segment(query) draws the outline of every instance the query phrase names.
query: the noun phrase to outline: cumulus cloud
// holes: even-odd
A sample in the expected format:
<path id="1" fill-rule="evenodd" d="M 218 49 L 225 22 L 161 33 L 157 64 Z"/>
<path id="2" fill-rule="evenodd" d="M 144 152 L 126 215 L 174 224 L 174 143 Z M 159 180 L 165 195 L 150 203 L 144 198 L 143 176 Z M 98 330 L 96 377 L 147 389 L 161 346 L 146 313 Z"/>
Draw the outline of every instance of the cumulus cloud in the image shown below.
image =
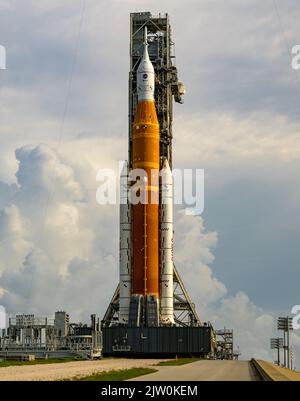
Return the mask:
<path id="1" fill-rule="evenodd" d="M 175 127 L 178 134 L 175 138 L 174 145 L 175 150 L 186 148 L 186 153 L 175 153 L 175 161 L 182 166 L 186 167 L 197 163 L 208 168 L 234 169 L 236 165 L 241 165 L 254 168 L 259 164 L 281 163 L 283 166 L 289 163 L 295 162 L 299 163 L 300 157 L 300 123 L 291 121 L 283 115 L 273 115 L 268 113 L 256 112 L 240 118 L 233 114 L 195 114 L 189 119 L 182 117 L 176 119 Z"/>
<path id="2" fill-rule="evenodd" d="M 0 273 L 7 269 L 14 271 L 20 266 L 24 258 L 24 257 L 31 248 L 30 233 L 28 224 L 23 217 L 19 208 L 14 204 L 11 205 L 0 211 Z"/>
<path id="3" fill-rule="evenodd" d="M 52 313 L 55 308 L 69 307 L 76 311 L 74 317 L 83 318 L 88 312 L 87 303 L 93 311 L 99 301 L 98 282 L 101 291 L 108 296 L 116 277 L 116 250 L 113 245 L 118 241 L 107 236 L 108 229 L 113 231 L 112 206 L 103 206 L 104 210 L 99 211 L 95 199 L 95 192 L 84 192 L 72 167 L 47 145 L 26 146 L 15 151 L 19 166 L 16 176 L 18 188 L 11 200 L 11 205 L 0 211 L 1 264 L 3 297 L 2 301 L 10 312 L 24 310 L 24 304 L 31 310 L 35 310 L 41 313 Z M 103 285 L 105 276 L 107 279 L 104 287 Z M 107 271 L 112 272 L 107 276 Z"/>
<path id="4" fill-rule="evenodd" d="M 271 337 L 275 335 L 275 320 L 273 315 L 265 313 L 252 302 L 246 294 L 242 292 L 238 292 L 235 296 L 231 296 L 221 299 L 218 306 L 214 308 L 209 307 L 207 312 L 215 326 L 218 327 L 234 328 L 234 339 L 235 349 L 239 348 L 242 354 L 242 359 L 249 359 L 254 357 L 264 359 L 270 360 L 272 355 L 269 349 L 269 342 Z"/>
<path id="5" fill-rule="evenodd" d="M 175 263 L 188 285 L 190 290 L 194 296 L 194 300 L 201 308 L 207 305 L 217 301 L 227 293 L 226 287 L 214 276 L 210 266 L 214 259 L 212 251 L 217 244 L 217 232 L 206 232 L 203 221 L 201 217 L 186 216 L 181 210 L 176 217 L 175 222 L 175 230 L 176 234 L 175 239 L 174 253 Z"/>
<path id="6" fill-rule="evenodd" d="M 44 194 L 52 194 L 52 197 L 56 198 L 57 197 L 61 200 L 64 198 L 74 200 L 80 200 L 81 196 L 80 190 L 80 186 L 74 178 L 74 174 L 72 170 L 68 165 L 64 164 L 58 159 L 58 155 L 48 146 L 40 145 L 36 147 L 32 146 L 25 146 L 15 151 L 16 158 L 20 164 L 20 168 L 16 174 L 17 180 L 20 187 L 20 197 L 24 198 L 36 196 L 40 193 Z"/>

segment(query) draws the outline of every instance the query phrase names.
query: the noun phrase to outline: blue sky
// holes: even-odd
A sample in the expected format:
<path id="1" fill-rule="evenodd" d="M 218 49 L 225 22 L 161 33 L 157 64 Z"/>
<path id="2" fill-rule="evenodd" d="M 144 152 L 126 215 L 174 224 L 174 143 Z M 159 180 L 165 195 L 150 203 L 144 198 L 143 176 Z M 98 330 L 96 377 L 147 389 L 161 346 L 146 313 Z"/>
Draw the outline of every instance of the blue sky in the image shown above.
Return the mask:
<path id="1" fill-rule="evenodd" d="M 0 44 L 7 48 L 7 70 L 0 72 L 1 157 L 0 162 L 0 273 L 0 300 L 12 314 L 27 308 L 41 314 L 54 312 L 54 308 L 67 308 L 77 318 L 87 318 L 95 302 L 99 303 L 99 313 L 103 311 L 117 280 L 118 246 L 118 209 L 113 207 L 102 209 L 95 204 L 96 173 L 99 168 L 113 166 L 127 155 L 127 85 L 129 62 L 129 13 L 133 11 L 169 12 L 172 24 L 179 76 L 188 88 L 184 105 L 174 105 L 174 167 L 205 168 L 205 210 L 201 219 L 184 219 L 179 213 L 176 238 L 177 262 L 197 303 L 201 315 L 219 325 L 232 324 L 238 330 L 239 342 L 247 348 L 245 356 L 255 352 L 264 357 L 271 357 L 264 353 L 274 326 L 274 316 L 289 312 L 292 306 L 299 303 L 299 245 L 300 226 L 299 207 L 300 125 L 299 118 L 300 82 L 299 73 L 291 69 L 291 48 L 300 41 L 300 8 L 296 0 L 278 1 L 164 1 L 147 1 L 45 0 L 39 3 L 31 0 L 0 0 Z M 235 320 L 229 313 L 237 303 L 244 319 Z M 78 301 L 77 291 L 91 295 L 89 299 Z M 250 326 L 262 331 L 258 343 Z M 52 299 L 50 282 L 56 289 L 56 303 Z"/>

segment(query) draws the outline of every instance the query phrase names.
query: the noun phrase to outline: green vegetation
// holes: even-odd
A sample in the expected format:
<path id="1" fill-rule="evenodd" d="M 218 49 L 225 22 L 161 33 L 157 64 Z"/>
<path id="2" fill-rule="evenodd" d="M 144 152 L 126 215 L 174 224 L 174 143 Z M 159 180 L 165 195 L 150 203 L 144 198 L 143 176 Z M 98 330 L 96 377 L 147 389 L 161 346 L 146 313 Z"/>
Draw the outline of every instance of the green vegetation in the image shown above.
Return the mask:
<path id="1" fill-rule="evenodd" d="M 160 362 L 156 365 L 159 366 L 179 366 L 187 364 L 198 361 L 201 359 L 199 358 L 180 358 L 176 359 L 167 361 Z"/>
<path id="2" fill-rule="evenodd" d="M 122 381 L 141 376 L 148 374 L 157 372 L 157 370 L 156 369 L 146 368 L 130 368 L 132 369 L 122 370 L 100 372 L 90 376 L 82 377 L 77 377 L 70 379 L 65 380 L 67 381 L 71 380 L 74 381 Z"/>
<path id="3" fill-rule="evenodd" d="M 68 358 L 63 358 L 43 359 L 39 359 L 32 361 L 20 361 L 14 360 L 0 361 L 0 367 L 16 366 L 31 365 L 44 364 L 63 363 L 75 361 L 82 361 L 82 359 L 80 358 L 66 357 Z"/>

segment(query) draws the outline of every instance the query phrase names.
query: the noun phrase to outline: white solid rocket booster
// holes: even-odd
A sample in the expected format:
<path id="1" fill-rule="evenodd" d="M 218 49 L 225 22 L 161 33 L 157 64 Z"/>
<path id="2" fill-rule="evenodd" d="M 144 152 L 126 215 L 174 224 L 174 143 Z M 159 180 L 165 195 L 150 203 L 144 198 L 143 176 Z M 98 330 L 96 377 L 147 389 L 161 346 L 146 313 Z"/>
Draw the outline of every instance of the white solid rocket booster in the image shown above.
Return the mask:
<path id="1" fill-rule="evenodd" d="M 120 276 L 119 284 L 120 286 L 119 313 L 119 324 L 127 324 L 128 322 L 130 298 L 131 294 L 131 209 L 128 198 L 129 183 L 128 182 L 128 163 L 125 162 L 121 172 L 120 181 L 120 250 L 119 254 L 120 260 L 120 270 L 119 268 Z"/>
<path id="2" fill-rule="evenodd" d="M 161 314 L 161 322 L 166 325 L 170 325 L 174 324 L 173 305 L 173 179 L 171 170 L 167 159 L 165 159 L 160 174 L 160 190 L 161 194 L 160 215 L 160 270 L 161 292 L 160 296 Z"/>

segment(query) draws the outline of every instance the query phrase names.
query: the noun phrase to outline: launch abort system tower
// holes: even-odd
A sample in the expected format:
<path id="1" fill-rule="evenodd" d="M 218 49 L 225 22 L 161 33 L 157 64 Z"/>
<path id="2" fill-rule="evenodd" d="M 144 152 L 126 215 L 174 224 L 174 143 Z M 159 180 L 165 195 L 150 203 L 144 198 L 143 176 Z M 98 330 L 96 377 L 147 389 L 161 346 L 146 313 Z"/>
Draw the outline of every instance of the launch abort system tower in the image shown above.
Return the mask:
<path id="1" fill-rule="evenodd" d="M 125 186 L 125 202 L 121 190 L 120 219 L 120 281 L 102 321 L 104 355 L 125 356 L 146 355 L 205 355 L 211 353 L 214 347 L 214 336 L 212 327 L 208 324 L 202 324 L 191 301 L 173 262 L 173 199 L 172 160 L 172 140 L 173 100 L 183 104 L 184 86 L 178 79 L 174 62 L 174 44 L 171 37 L 171 29 L 168 14 L 153 16 L 148 12 L 130 14 L 130 44 L 128 160 L 121 174 L 121 185 Z M 143 193 L 157 196 L 158 204 L 129 204 L 127 194 L 132 188 L 130 176 L 137 169 L 143 169 L 147 174 L 140 189 Z M 152 174 L 153 170 L 159 173 L 156 178 Z"/>

